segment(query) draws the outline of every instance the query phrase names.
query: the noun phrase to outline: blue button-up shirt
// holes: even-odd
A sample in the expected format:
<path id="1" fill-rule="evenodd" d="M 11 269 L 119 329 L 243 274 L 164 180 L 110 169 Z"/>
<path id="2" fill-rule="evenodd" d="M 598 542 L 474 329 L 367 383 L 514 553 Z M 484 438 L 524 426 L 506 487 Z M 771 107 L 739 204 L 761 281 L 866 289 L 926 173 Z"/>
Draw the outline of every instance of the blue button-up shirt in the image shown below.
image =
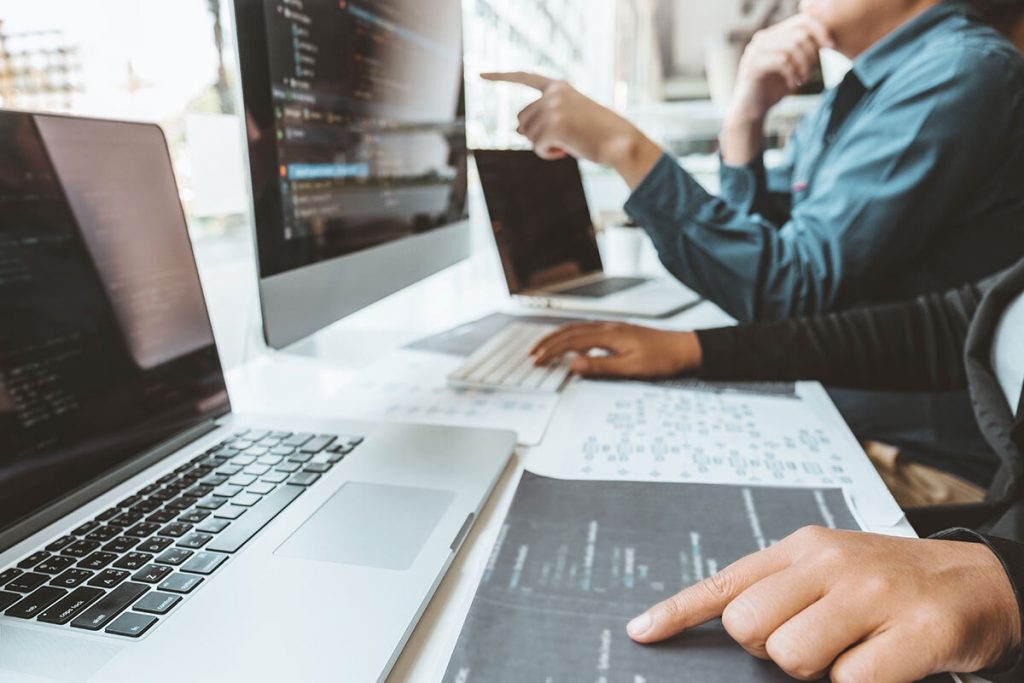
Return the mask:
<path id="1" fill-rule="evenodd" d="M 1014 263 L 1024 255 L 1024 57 L 965 3 L 950 1 L 925 11 L 874 45 L 854 62 L 853 69 L 867 91 L 831 140 L 824 139 L 835 92 L 825 94 L 819 108 L 804 119 L 788 143 L 783 166 L 766 171 L 760 156 L 746 167 L 721 167 L 722 196 L 713 198 L 671 158 L 665 155 L 631 195 L 625 209 L 651 236 L 664 264 L 677 278 L 743 321 L 789 318 L 867 303 L 903 299 L 977 280 Z"/>

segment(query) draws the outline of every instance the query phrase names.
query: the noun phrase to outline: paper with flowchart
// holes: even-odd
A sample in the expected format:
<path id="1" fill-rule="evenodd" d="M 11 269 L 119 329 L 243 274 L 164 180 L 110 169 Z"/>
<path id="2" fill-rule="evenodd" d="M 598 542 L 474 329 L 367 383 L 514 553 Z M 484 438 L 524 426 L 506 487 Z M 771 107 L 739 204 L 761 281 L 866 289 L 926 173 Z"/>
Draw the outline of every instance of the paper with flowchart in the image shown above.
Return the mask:
<path id="1" fill-rule="evenodd" d="M 876 525 L 895 525 L 904 515 L 819 385 L 800 383 L 794 396 L 749 392 L 722 392 L 634 383 L 574 382 L 563 391 L 561 404 L 540 447 L 531 451 L 529 466 L 535 472 L 563 478 L 713 483 L 795 487 L 843 487 L 863 519 Z"/>
<path id="2" fill-rule="evenodd" d="M 517 432 L 519 444 L 534 445 L 540 443 L 558 403 L 558 395 L 450 388 L 447 384 L 447 375 L 461 364 L 461 359 L 434 354 L 403 350 L 390 354 L 383 360 L 364 369 L 332 404 L 333 409 L 351 419 L 382 420 L 437 425 L 506 429 Z"/>

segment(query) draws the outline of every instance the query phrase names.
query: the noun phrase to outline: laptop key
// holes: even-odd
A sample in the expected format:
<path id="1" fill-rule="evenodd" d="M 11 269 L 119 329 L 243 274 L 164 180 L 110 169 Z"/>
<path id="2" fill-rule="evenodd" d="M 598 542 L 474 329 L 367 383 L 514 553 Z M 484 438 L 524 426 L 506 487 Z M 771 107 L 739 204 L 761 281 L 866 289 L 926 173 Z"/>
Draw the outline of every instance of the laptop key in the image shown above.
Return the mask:
<path id="1" fill-rule="evenodd" d="M 222 464 L 217 468 L 216 473 L 225 477 L 233 476 L 242 471 L 242 466 L 230 464 Z"/>
<path id="2" fill-rule="evenodd" d="M 228 502 L 229 499 L 212 495 L 197 502 L 195 507 L 205 510 L 214 510 L 218 509 Z"/>
<path id="3" fill-rule="evenodd" d="M 179 547 L 193 549 L 197 549 L 202 547 L 212 539 L 212 535 L 199 532 L 193 532 L 182 538 L 175 544 Z"/>
<path id="4" fill-rule="evenodd" d="M 157 536 L 146 540 L 135 549 L 140 552 L 151 553 L 161 552 L 173 543 L 173 539 Z"/>
<path id="5" fill-rule="evenodd" d="M 261 500 L 261 496 L 248 493 L 241 493 L 232 500 L 232 504 L 247 507 L 253 506 Z"/>
<path id="6" fill-rule="evenodd" d="M 303 433 L 296 433 L 284 440 L 281 445 L 283 446 L 300 447 L 304 445 L 315 437 L 315 434 Z"/>
<path id="7" fill-rule="evenodd" d="M 285 485 L 276 490 L 251 508 L 247 514 L 234 523 L 227 529 L 215 537 L 205 550 L 232 553 L 237 551 L 254 535 L 267 524 L 305 490 L 299 487 Z"/>
<path id="8" fill-rule="evenodd" d="M 206 521 L 196 526 L 196 531 L 214 534 L 219 533 L 225 529 L 230 524 L 230 520 L 220 519 L 215 518 Z"/>
<path id="9" fill-rule="evenodd" d="M 38 618 L 39 622 L 62 625 L 66 624 L 84 609 L 105 593 L 102 589 L 83 586 L 76 589 L 40 614 Z"/>
<path id="10" fill-rule="evenodd" d="M 52 552 L 57 552 L 71 544 L 75 540 L 74 536 L 66 535 L 55 540 L 46 546 L 45 550 Z"/>
<path id="11" fill-rule="evenodd" d="M 316 437 L 300 447 L 300 452 L 314 454 L 319 452 L 331 444 L 335 440 L 335 436 L 325 435 Z"/>
<path id="12" fill-rule="evenodd" d="M 0 610 L 3 610 L 12 605 L 24 597 L 24 596 L 18 593 L 7 592 L 5 591 L 0 591 Z"/>
<path id="13" fill-rule="evenodd" d="M 238 485 L 234 485 L 229 483 L 226 483 L 213 490 L 213 495 L 219 497 L 226 498 L 230 498 L 236 495 L 242 491 L 242 487 Z"/>
<path id="14" fill-rule="evenodd" d="M 159 531 L 160 536 L 180 537 L 187 533 L 191 529 L 191 525 L 177 522 L 168 525 Z"/>
<path id="15" fill-rule="evenodd" d="M 229 479 L 228 485 L 231 485 L 239 487 L 245 487 L 254 483 L 257 477 L 249 474 L 238 474 Z"/>
<path id="16" fill-rule="evenodd" d="M 66 595 L 68 591 L 50 586 L 40 588 L 23 598 L 20 602 L 16 603 L 3 613 L 7 616 L 24 619 L 31 619 L 38 615 L 50 605 Z"/>
<path id="17" fill-rule="evenodd" d="M 50 585 L 63 588 L 74 588 L 94 575 L 94 572 L 82 569 L 71 568 L 67 570 L 55 578 L 50 581 Z"/>
<path id="18" fill-rule="evenodd" d="M 104 626 L 148 590 L 148 586 L 132 582 L 128 582 L 121 585 L 100 599 L 71 622 L 72 627 L 96 631 Z"/>
<path id="19" fill-rule="evenodd" d="M 69 568 L 75 561 L 74 559 L 66 556 L 51 556 L 35 567 L 35 571 L 55 575 Z"/>
<path id="20" fill-rule="evenodd" d="M 49 553 L 42 551 L 38 551 L 31 554 L 18 563 L 18 568 L 25 569 L 29 569 L 39 564 L 44 560 L 49 557 Z"/>
<path id="21" fill-rule="evenodd" d="M 90 541 L 107 542 L 122 533 L 122 529 L 120 526 L 108 525 L 104 525 L 96 529 L 85 536 L 85 539 Z"/>
<path id="22" fill-rule="evenodd" d="M 23 573 L 23 571 L 19 569 L 15 568 L 10 568 L 0 573 L 0 587 Z"/>
<path id="23" fill-rule="evenodd" d="M 102 547 L 102 551 L 120 554 L 126 552 L 132 548 L 138 543 L 140 539 L 132 536 L 119 536 Z"/>
<path id="24" fill-rule="evenodd" d="M 300 486 L 308 486 L 314 483 L 319 479 L 321 475 L 314 472 L 301 472 L 294 475 L 288 480 L 288 484 Z"/>
<path id="25" fill-rule="evenodd" d="M 107 569 L 90 579 L 87 585 L 110 589 L 115 587 L 130 576 L 130 572 L 125 570 L 115 569 Z"/>
<path id="26" fill-rule="evenodd" d="M 121 512 L 117 507 L 113 507 L 106 510 L 95 517 L 93 521 L 99 522 L 103 522 L 107 521 L 111 519 Z"/>
<path id="27" fill-rule="evenodd" d="M 189 524 L 195 524 L 200 522 L 209 516 L 210 512 L 200 509 L 193 509 L 181 515 L 178 519 L 178 521 Z"/>
<path id="28" fill-rule="evenodd" d="M 331 469 L 331 465 L 326 463 L 314 462 L 306 465 L 303 469 L 304 472 L 312 473 L 321 474 L 325 473 Z"/>
<path id="29" fill-rule="evenodd" d="M 301 465 L 298 463 L 286 462 L 276 467 L 274 471 L 286 473 L 290 474 L 296 472 L 300 469 Z"/>
<path id="30" fill-rule="evenodd" d="M 84 523 L 72 531 L 72 535 L 79 536 L 83 536 L 98 527 L 100 525 L 94 521 L 90 521 Z"/>
<path id="31" fill-rule="evenodd" d="M 132 576 L 132 580 L 151 584 L 160 582 L 174 570 L 170 567 L 161 565 L 151 564 L 144 567 Z"/>
<path id="32" fill-rule="evenodd" d="M 158 531 L 161 528 L 159 524 L 148 522 L 140 522 L 124 532 L 125 535 L 130 536 L 134 536 L 144 538 L 152 535 Z"/>
<path id="33" fill-rule="evenodd" d="M 110 634 L 136 638 L 140 636 L 152 627 L 159 619 L 155 616 L 130 612 L 122 615 L 115 620 L 107 627 L 105 631 Z"/>
<path id="34" fill-rule="evenodd" d="M 97 549 L 101 545 L 97 542 L 80 540 L 61 550 L 61 554 L 81 558 L 86 556 Z"/>
<path id="35" fill-rule="evenodd" d="M 176 572 L 158 586 L 159 590 L 174 593 L 185 594 L 190 592 L 203 581 L 203 577 L 194 575 L 178 573 Z"/>
<path id="36" fill-rule="evenodd" d="M 18 576 L 4 586 L 6 590 L 22 593 L 27 593 L 37 588 L 47 581 L 50 577 L 43 574 L 28 572 Z"/>
<path id="37" fill-rule="evenodd" d="M 285 481 L 289 474 L 285 472 L 275 471 L 262 476 L 261 481 L 270 484 L 279 484 Z"/>
<path id="38" fill-rule="evenodd" d="M 197 552 L 194 557 L 181 566 L 181 571 L 198 574 L 207 575 L 211 574 L 227 560 L 227 555 L 211 552 Z"/>
<path id="39" fill-rule="evenodd" d="M 146 518 L 146 521 L 161 524 L 165 524 L 175 519 L 178 513 L 174 510 L 163 509 L 153 513 Z"/>
<path id="40" fill-rule="evenodd" d="M 215 512 L 213 517 L 217 518 L 233 520 L 236 519 L 246 512 L 247 508 L 241 507 L 242 506 L 227 505 Z"/>
<path id="41" fill-rule="evenodd" d="M 91 554 L 85 558 L 79 561 L 77 566 L 84 569 L 99 570 L 104 568 L 119 557 L 117 554 L 99 551 Z"/>
<path id="42" fill-rule="evenodd" d="M 192 551 L 186 549 L 176 548 L 170 548 L 157 557 L 155 562 L 175 566 L 182 564 L 193 555 Z"/>
<path id="43" fill-rule="evenodd" d="M 111 525 L 123 527 L 129 527 L 143 520 L 143 515 L 138 513 L 127 511 L 125 511 L 107 523 Z"/>
<path id="44" fill-rule="evenodd" d="M 133 611 L 162 615 L 168 612 L 177 604 L 182 600 L 181 596 L 173 594 L 156 591 L 151 591 L 134 604 Z"/>
<path id="45" fill-rule="evenodd" d="M 124 556 L 114 564 L 115 567 L 124 569 L 133 570 L 138 569 L 152 561 L 154 557 L 152 554 L 137 552 L 131 552 Z"/>
<path id="46" fill-rule="evenodd" d="M 256 483 L 248 487 L 247 492 L 253 494 L 262 496 L 267 494 L 274 490 L 274 484 L 268 483 L 264 482 Z"/>

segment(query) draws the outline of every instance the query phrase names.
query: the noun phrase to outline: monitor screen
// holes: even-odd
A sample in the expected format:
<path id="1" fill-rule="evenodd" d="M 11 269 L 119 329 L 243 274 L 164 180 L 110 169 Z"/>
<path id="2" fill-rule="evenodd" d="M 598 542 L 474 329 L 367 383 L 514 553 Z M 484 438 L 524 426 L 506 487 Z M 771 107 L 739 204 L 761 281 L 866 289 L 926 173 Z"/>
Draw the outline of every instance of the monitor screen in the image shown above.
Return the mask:
<path id="1" fill-rule="evenodd" d="M 234 0 L 261 278 L 270 276 L 436 230 L 467 218 L 466 159 L 460 1 L 452 0 Z"/>
<path id="2" fill-rule="evenodd" d="M 528 289 L 549 286 L 601 271 L 602 264 L 584 188 L 577 161 L 569 157 L 554 161 L 545 161 L 529 150 L 475 150 L 474 155 L 496 242 L 510 291 L 514 294 Z"/>
<path id="3" fill-rule="evenodd" d="M 155 126 L 0 112 L 0 517 L 2 531 L 177 434 L 229 410 L 226 389 L 163 134 Z"/>

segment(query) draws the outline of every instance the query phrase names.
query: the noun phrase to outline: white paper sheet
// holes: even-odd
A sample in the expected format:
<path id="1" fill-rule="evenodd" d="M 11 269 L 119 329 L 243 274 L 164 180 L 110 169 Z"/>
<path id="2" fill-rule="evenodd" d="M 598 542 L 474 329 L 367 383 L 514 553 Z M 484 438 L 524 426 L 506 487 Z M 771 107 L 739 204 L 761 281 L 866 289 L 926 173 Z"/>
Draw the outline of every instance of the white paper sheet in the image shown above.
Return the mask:
<path id="1" fill-rule="evenodd" d="M 808 392 L 808 386 L 798 385 L 797 398 L 735 393 L 718 393 L 626 383 L 575 382 L 563 391 L 562 402 L 543 444 L 529 455 L 531 470 L 565 478 L 695 482 L 797 487 L 844 487 L 866 523 L 894 525 L 903 515 L 849 431 L 817 403 L 828 400 L 824 393 Z"/>
<path id="2" fill-rule="evenodd" d="M 332 403 L 332 409 L 352 419 L 383 420 L 439 425 L 505 429 L 515 431 L 521 445 L 536 445 L 543 439 L 545 431 L 558 403 L 557 395 L 496 391 L 451 389 L 447 385 L 446 375 L 464 360 L 436 354 L 411 351 L 398 351 L 388 355 L 386 359 L 367 368 Z"/>

